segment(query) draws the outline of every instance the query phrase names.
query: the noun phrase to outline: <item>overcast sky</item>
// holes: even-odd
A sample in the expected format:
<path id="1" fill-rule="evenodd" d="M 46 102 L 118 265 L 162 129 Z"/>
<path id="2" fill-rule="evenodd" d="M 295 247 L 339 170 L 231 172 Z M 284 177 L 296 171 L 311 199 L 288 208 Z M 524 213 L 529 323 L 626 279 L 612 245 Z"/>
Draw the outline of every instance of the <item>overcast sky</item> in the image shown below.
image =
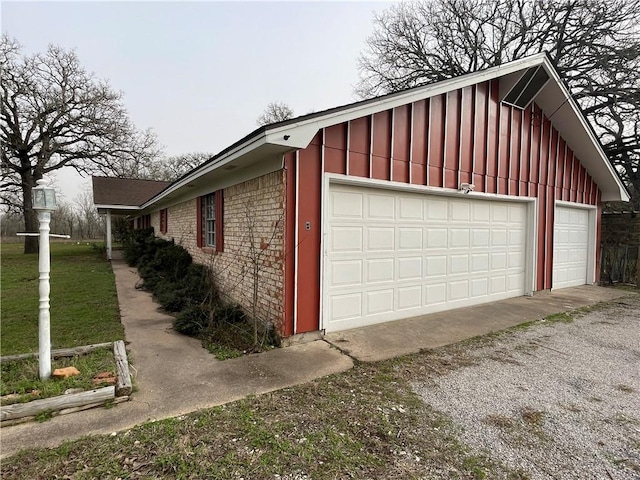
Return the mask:
<path id="1" fill-rule="evenodd" d="M 200 151 L 216 153 L 256 128 L 256 119 L 270 101 L 286 102 L 298 115 L 354 101 L 353 88 L 358 81 L 357 58 L 372 30 L 373 13 L 385 10 L 391 4 L 384 2 L 14 2 L 4 0 L 0 3 L 2 31 L 18 40 L 25 53 L 43 52 L 50 43 L 76 50 L 82 64 L 99 78 L 108 79 L 113 89 L 122 91 L 131 118 L 140 129 L 153 128 L 168 155 Z M 67 172 L 56 177 L 66 199 L 72 200 L 89 182 Z"/>

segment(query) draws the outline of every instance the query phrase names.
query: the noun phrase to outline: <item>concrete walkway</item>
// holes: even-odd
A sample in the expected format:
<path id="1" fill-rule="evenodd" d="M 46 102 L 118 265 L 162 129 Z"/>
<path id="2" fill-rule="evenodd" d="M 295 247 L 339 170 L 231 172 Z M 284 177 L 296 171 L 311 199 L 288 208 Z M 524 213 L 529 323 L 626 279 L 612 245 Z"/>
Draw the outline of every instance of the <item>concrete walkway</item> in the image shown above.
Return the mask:
<path id="1" fill-rule="evenodd" d="M 522 323 L 537 320 L 550 315 L 635 294 L 616 289 L 585 285 L 551 292 L 547 291 L 538 293 L 531 297 L 518 297 L 496 302 L 438 313 L 420 316 L 408 319 L 326 334 L 325 339 L 350 356 L 360 361 L 373 362 L 418 352 L 423 349 L 435 348 L 512 327 Z"/>
<path id="2" fill-rule="evenodd" d="M 352 360 L 324 341 L 317 341 L 220 362 L 202 347 L 198 340 L 174 332 L 171 328 L 172 317 L 159 311 L 150 294 L 134 288 L 139 279 L 135 270 L 127 266 L 123 260 L 113 258 L 112 267 L 115 275 L 118 299 L 137 391 L 133 395 L 131 400 L 110 409 L 99 408 L 62 416 L 58 416 L 44 423 L 33 422 L 1 428 L 1 458 L 28 447 L 54 447 L 65 441 L 92 434 L 106 434 L 127 429 L 147 421 L 172 417 L 237 400 L 252 394 L 260 394 L 307 382 L 320 377 L 350 369 L 353 365 Z"/>

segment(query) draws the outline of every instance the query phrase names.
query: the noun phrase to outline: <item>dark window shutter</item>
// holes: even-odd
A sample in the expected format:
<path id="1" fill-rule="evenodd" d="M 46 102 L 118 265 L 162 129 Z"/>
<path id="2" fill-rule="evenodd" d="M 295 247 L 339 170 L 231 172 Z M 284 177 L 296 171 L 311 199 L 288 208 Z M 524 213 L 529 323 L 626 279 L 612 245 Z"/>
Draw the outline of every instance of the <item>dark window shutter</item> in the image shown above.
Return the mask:
<path id="1" fill-rule="evenodd" d="M 218 190 L 215 194 L 215 243 L 217 252 L 224 252 L 224 203 L 223 190 Z"/>
<path id="2" fill-rule="evenodd" d="M 199 197 L 196 199 L 197 203 L 196 224 L 196 233 L 195 231 L 196 236 L 197 246 L 201 248 L 204 244 L 203 240 L 203 220 L 202 222 L 203 214 L 203 197 Z"/>

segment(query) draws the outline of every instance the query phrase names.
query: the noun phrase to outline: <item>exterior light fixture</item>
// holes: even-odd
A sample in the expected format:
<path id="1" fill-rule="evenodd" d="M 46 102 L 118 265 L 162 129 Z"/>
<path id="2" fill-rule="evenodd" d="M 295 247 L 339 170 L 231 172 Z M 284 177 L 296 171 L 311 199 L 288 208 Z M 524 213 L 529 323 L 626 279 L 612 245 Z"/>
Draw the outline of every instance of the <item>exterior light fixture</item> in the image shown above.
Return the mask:
<path id="1" fill-rule="evenodd" d="M 459 187 L 459 191 L 465 194 L 468 194 L 473 191 L 475 187 L 473 184 L 467 183 L 461 183 Z"/>
<path id="2" fill-rule="evenodd" d="M 32 188 L 33 205 L 33 209 L 39 211 L 50 211 L 57 210 L 58 206 L 57 205 L 55 191 L 53 188 L 44 186 L 46 182 L 43 178 L 37 181 L 37 187 Z"/>

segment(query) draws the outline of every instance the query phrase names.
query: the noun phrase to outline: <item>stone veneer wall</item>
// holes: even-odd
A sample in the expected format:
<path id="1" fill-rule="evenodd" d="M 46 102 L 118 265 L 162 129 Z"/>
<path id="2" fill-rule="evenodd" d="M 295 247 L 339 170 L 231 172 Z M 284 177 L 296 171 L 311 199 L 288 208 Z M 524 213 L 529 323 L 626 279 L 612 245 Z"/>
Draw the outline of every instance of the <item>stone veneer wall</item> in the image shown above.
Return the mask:
<path id="1" fill-rule="evenodd" d="M 254 259 L 258 264 L 257 302 L 256 313 L 261 320 L 272 322 L 278 330 L 282 331 L 284 315 L 284 228 L 285 196 L 284 169 L 224 189 L 224 251 L 216 253 L 210 248 L 198 248 L 196 232 L 197 199 L 193 199 L 168 208 L 167 234 L 161 234 L 159 227 L 159 212 L 152 213 L 151 222 L 157 236 L 174 241 L 188 250 L 195 262 L 210 266 L 214 279 L 222 294 L 242 305 L 250 315 L 252 307 Z"/>

